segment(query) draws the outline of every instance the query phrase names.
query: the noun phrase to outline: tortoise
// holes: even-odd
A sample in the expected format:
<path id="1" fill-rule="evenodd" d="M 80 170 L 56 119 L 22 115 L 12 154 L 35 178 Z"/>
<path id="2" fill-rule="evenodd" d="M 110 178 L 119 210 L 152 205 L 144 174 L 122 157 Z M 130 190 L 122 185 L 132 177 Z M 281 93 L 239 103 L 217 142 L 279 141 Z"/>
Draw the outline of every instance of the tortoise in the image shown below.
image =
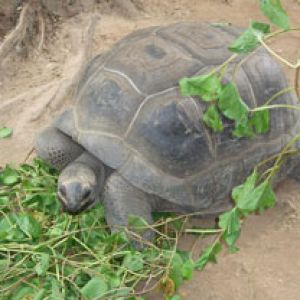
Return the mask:
<path id="1" fill-rule="evenodd" d="M 100 194 L 104 205 L 107 223 L 113 229 L 128 225 L 128 215 L 142 216 L 149 224 L 153 222 L 152 211 L 194 212 L 198 211 L 204 214 L 217 214 L 231 207 L 230 194 L 232 188 L 244 181 L 258 162 L 277 153 L 296 132 L 299 127 L 296 111 L 284 109 L 270 110 L 270 128 L 267 133 L 250 138 L 237 138 L 232 135 L 233 122 L 224 118 L 224 132 L 214 134 L 203 122 L 202 117 L 206 104 L 195 97 L 182 97 L 178 83 L 181 78 L 207 73 L 228 59 L 232 54 L 227 47 L 243 30 L 233 26 L 217 26 L 213 24 L 187 22 L 148 28 L 136 31 L 115 44 L 110 50 L 97 56 L 89 63 L 80 80 L 74 96 L 74 103 L 54 120 L 53 125 L 43 130 L 36 139 L 37 154 L 61 172 L 58 181 L 58 194 L 64 210 L 72 214 L 77 214 L 95 205 Z M 237 87 L 242 98 L 249 107 L 260 106 L 288 85 L 283 70 L 264 49 L 259 48 L 243 62 L 235 75 Z M 297 98 L 291 91 L 277 96 L 272 103 L 286 103 L 297 105 Z M 242 58 L 231 61 L 225 76 L 225 80 L 230 80 L 236 65 L 240 62 Z M 284 172 L 282 179 L 291 172 L 296 164 L 292 163 Z"/>

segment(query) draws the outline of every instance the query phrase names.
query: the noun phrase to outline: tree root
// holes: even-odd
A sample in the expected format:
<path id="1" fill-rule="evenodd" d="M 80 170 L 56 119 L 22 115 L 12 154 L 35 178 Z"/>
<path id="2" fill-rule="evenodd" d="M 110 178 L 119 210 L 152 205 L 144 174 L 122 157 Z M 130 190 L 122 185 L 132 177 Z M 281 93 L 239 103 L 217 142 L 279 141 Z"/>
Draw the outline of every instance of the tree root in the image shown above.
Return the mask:
<path id="1" fill-rule="evenodd" d="M 39 53 L 42 49 L 44 44 L 45 36 L 45 30 L 46 28 L 44 18 L 41 11 L 40 9 L 38 13 L 39 30 L 39 41 L 37 49 Z"/>
<path id="2" fill-rule="evenodd" d="M 77 66 L 76 70 L 74 71 L 72 76 L 61 81 L 61 82 L 53 95 L 49 97 L 45 104 L 36 111 L 30 120 L 32 121 L 39 119 L 49 108 L 50 112 L 57 111 L 61 107 L 63 102 L 67 99 L 71 99 L 73 96 L 79 81 L 85 69 L 87 63 L 90 59 L 91 55 L 92 42 L 94 34 L 96 23 L 99 16 L 96 14 L 94 14 L 89 23 L 86 31 L 83 37 L 82 48 L 78 54 L 76 59 L 72 59 L 72 63 Z"/>
<path id="3" fill-rule="evenodd" d="M 22 105 L 22 102 L 25 101 L 29 96 L 32 101 L 39 97 L 40 97 L 41 94 L 46 92 L 53 88 L 58 83 L 56 82 L 51 82 L 45 84 L 38 87 L 32 88 L 21 94 L 15 97 L 5 101 L 5 102 L 0 104 L 0 114 L 5 114 L 12 110 L 13 108 L 17 106 Z"/>
<path id="4" fill-rule="evenodd" d="M 0 65 L 8 55 L 17 45 L 19 43 L 23 40 L 26 34 L 26 31 L 29 25 L 33 22 L 34 16 L 34 11 L 33 7 L 31 3 L 26 3 L 28 4 L 25 4 L 21 12 L 18 23 L 14 30 L 9 33 L 5 38 L 1 45 L 0 46 Z"/>

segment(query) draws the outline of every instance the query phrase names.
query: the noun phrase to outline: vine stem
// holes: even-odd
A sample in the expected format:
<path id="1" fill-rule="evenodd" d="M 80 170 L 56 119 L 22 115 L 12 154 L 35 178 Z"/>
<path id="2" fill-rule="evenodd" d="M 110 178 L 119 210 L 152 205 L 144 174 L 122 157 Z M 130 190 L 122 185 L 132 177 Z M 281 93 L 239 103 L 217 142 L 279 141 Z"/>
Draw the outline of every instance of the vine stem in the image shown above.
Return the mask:
<path id="1" fill-rule="evenodd" d="M 294 64 L 290 62 L 278 54 L 274 51 L 266 44 L 264 40 L 260 38 L 259 40 L 262 45 L 269 53 L 275 57 L 280 61 L 289 67 L 293 69 L 296 69 L 300 67 L 300 60 L 299 58 L 295 64 Z"/>
<path id="2" fill-rule="evenodd" d="M 275 104 L 271 105 L 266 105 L 254 108 L 249 110 L 251 112 L 264 111 L 262 110 L 271 109 L 279 108 L 294 109 L 300 111 L 300 107 L 298 106 L 286 104 Z"/>
<path id="3" fill-rule="evenodd" d="M 294 145 L 296 142 L 300 140 L 300 134 L 296 134 L 285 146 L 280 153 L 277 158 L 272 168 L 272 170 L 268 176 L 266 180 L 269 181 L 272 179 L 272 178 L 276 173 L 279 169 L 281 164 L 282 159 L 286 153 L 288 153 L 290 147 Z"/>
<path id="4" fill-rule="evenodd" d="M 184 232 L 187 233 L 205 234 L 213 234 L 220 233 L 224 231 L 223 229 L 185 229 Z"/>
<path id="5" fill-rule="evenodd" d="M 266 39 L 270 39 L 278 35 L 285 33 L 287 33 L 287 31 L 286 30 L 281 30 L 283 29 L 279 30 L 278 30 L 268 34 L 264 37 L 266 37 Z M 294 27 L 296 28 L 290 28 L 288 31 L 288 32 L 294 31 L 300 31 L 300 28 Z"/>

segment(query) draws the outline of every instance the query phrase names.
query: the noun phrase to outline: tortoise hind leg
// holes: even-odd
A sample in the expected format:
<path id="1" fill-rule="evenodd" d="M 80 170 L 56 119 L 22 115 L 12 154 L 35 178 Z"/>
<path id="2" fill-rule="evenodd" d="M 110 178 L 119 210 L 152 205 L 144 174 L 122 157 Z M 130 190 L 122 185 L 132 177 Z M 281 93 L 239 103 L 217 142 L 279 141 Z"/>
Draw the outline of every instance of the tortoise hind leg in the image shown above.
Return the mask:
<path id="1" fill-rule="evenodd" d="M 125 180 L 122 176 L 117 173 L 113 173 L 107 181 L 105 188 L 103 200 L 105 210 L 106 220 L 112 231 L 117 231 L 122 227 L 128 225 L 128 216 L 133 215 L 144 218 L 148 224 L 152 224 L 153 221 L 151 213 L 153 209 L 155 199 L 150 195 L 138 189 Z M 152 240 L 154 237 L 154 232 L 151 230 L 147 230 L 142 235 L 143 238 L 147 240 Z"/>
<path id="2" fill-rule="evenodd" d="M 77 158 L 84 151 L 82 147 L 71 139 L 71 138 L 63 133 L 57 129 L 53 127 L 48 127 L 41 132 L 38 136 L 36 140 L 36 149 L 39 157 L 43 159 L 58 170 L 62 170 L 66 165 Z"/>

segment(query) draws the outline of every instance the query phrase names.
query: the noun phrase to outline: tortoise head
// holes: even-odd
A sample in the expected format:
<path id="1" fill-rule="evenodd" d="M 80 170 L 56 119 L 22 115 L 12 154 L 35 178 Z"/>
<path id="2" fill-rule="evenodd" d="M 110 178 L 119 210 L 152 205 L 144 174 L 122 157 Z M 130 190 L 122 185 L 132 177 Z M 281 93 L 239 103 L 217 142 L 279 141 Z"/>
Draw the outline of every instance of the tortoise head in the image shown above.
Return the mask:
<path id="1" fill-rule="evenodd" d="M 91 207 L 95 204 L 99 198 L 100 193 L 103 187 L 104 177 L 104 167 L 101 168 L 101 172 L 81 162 L 73 162 L 68 165 L 61 173 L 58 180 L 58 185 L 57 194 L 60 201 L 62 205 L 63 211 L 73 215 L 78 214 Z"/>

